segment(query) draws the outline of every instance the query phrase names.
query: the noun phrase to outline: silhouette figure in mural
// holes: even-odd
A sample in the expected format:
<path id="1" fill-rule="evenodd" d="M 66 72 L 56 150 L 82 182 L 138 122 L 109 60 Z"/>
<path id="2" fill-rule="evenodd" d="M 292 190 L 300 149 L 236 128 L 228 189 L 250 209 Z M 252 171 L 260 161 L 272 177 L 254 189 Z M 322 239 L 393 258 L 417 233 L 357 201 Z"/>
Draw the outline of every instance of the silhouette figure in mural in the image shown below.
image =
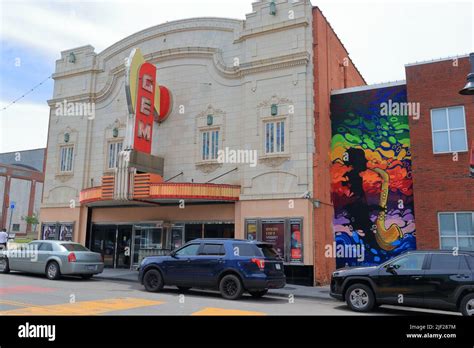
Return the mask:
<path id="1" fill-rule="evenodd" d="M 349 215 L 348 217 L 353 230 L 359 233 L 364 241 L 366 250 L 377 247 L 377 242 L 374 233 L 374 223 L 370 220 L 371 211 L 380 211 L 382 208 L 378 205 L 369 205 L 363 187 L 363 180 L 361 174 L 368 169 L 364 149 L 350 148 L 346 151 L 347 155 L 344 164 L 351 167 L 351 170 L 347 171 L 343 176 L 348 180 L 342 184 L 349 188 L 351 201 L 345 208 Z"/>
<path id="2" fill-rule="evenodd" d="M 368 251 L 372 248 L 389 251 L 396 248 L 396 242 L 403 238 L 403 234 L 401 228 L 396 224 L 392 224 L 387 228 L 385 222 L 390 178 L 388 173 L 384 170 L 380 168 L 367 169 L 367 160 L 363 149 L 351 148 L 346 151 L 347 155 L 344 164 L 352 168 L 343 175 L 348 180 L 342 184 L 349 188 L 351 201 L 346 207 L 352 228 L 362 236 Z M 361 174 L 368 170 L 375 172 L 382 180 L 379 205 L 369 205 L 363 187 L 363 179 Z M 378 214 L 374 222 L 370 219 L 371 212 Z"/>

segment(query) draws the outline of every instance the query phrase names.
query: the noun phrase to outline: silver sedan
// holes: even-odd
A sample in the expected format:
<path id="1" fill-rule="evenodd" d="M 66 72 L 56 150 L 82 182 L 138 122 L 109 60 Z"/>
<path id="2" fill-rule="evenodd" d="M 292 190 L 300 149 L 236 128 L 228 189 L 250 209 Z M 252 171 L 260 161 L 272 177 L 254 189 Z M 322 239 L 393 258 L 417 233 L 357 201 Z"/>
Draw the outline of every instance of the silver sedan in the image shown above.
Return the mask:
<path id="1" fill-rule="evenodd" d="M 74 242 L 49 240 L 36 240 L 16 249 L 6 250 L 0 250 L 0 273 L 8 273 L 10 270 L 30 273 L 45 274 L 48 279 L 54 280 L 58 279 L 63 275 L 78 275 L 85 279 L 89 279 L 95 274 L 102 273 L 104 266 L 103 260 L 101 254 L 93 252 L 82 245 Z"/>

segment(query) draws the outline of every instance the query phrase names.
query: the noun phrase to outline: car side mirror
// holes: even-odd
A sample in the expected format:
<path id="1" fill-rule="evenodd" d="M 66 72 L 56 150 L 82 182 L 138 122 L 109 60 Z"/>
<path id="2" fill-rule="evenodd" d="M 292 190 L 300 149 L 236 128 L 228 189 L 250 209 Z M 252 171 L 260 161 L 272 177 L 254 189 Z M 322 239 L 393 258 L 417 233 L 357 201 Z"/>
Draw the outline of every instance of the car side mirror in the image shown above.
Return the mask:
<path id="1" fill-rule="evenodd" d="M 391 264 L 386 267 L 386 272 L 394 274 L 396 274 L 396 270 L 397 268 L 393 265 Z"/>
<path id="2" fill-rule="evenodd" d="M 176 258 L 177 258 L 176 253 L 175 251 L 171 251 L 170 254 L 171 257 Z"/>

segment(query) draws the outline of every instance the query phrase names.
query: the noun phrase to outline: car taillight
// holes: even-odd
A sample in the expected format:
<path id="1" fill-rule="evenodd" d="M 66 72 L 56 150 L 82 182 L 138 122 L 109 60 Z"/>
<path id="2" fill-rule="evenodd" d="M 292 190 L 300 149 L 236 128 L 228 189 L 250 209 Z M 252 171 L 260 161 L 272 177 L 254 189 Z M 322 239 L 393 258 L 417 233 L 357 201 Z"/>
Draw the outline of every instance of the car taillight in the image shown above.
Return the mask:
<path id="1" fill-rule="evenodd" d="M 252 257 L 251 262 L 252 262 L 256 264 L 259 268 L 260 270 L 264 270 L 265 266 L 265 261 L 263 259 L 253 258 Z"/>
<path id="2" fill-rule="evenodd" d="M 105 255 L 101 254 L 101 261 L 104 262 L 104 256 Z"/>
<path id="3" fill-rule="evenodd" d="M 68 262 L 76 262 L 76 257 L 74 253 L 70 253 L 68 256 Z"/>

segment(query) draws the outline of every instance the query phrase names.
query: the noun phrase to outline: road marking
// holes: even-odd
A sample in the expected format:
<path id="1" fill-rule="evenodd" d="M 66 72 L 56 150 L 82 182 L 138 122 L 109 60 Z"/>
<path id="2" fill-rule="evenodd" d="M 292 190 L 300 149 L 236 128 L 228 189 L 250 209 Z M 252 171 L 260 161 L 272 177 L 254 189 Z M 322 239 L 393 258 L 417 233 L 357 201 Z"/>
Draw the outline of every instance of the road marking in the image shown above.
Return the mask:
<path id="1" fill-rule="evenodd" d="M 2 300 L 4 299 L 0 300 L 0 304 L 4 304 L 11 305 L 19 307 L 34 307 L 35 305 L 33 304 L 21 302 L 8 300 Z"/>
<path id="2" fill-rule="evenodd" d="M 201 316 L 254 316 L 267 315 L 264 312 L 248 311 L 229 309 L 217 308 L 211 307 L 207 307 L 199 311 L 192 313 L 192 315 Z"/>
<path id="3" fill-rule="evenodd" d="M 0 288 L 0 295 L 14 294 L 27 293 L 36 293 L 51 292 L 57 290 L 53 288 L 38 287 L 34 286 L 15 286 L 13 287 L 8 287 Z"/>
<path id="4" fill-rule="evenodd" d="M 55 305 L 38 306 L 34 306 L 0 312 L 0 315 L 79 315 L 97 315 L 113 311 L 127 310 L 141 307 L 156 306 L 165 302 L 159 301 L 155 301 L 137 298 L 117 298 L 115 299 L 110 299 L 91 301 L 85 301 Z"/>

